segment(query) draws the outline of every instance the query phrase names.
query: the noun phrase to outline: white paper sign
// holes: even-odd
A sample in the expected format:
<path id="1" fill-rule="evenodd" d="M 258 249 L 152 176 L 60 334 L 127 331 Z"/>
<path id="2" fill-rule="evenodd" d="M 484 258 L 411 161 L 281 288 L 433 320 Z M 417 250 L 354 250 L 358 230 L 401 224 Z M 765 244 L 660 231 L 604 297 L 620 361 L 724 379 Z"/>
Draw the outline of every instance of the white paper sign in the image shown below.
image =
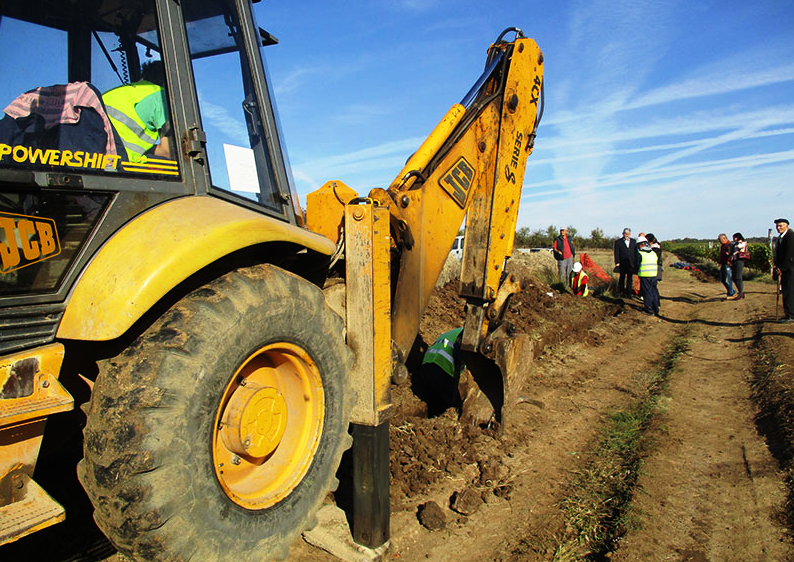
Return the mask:
<path id="1" fill-rule="evenodd" d="M 259 193 L 260 191 L 257 175 L 255 159 L 252 149 L 223 143 L 223 145 L 229 179 L 230 189 L 235 192 L 254 193 Z"/>

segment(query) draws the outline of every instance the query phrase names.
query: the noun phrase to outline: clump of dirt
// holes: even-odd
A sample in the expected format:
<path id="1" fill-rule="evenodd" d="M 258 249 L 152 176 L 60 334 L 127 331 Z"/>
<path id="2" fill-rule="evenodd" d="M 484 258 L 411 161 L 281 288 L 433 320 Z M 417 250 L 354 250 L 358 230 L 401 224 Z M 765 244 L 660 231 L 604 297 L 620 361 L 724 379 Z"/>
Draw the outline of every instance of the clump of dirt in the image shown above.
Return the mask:
<path id="1" fill-rule="evenodd" d="M 411 498 L 422 493 L 441 478 L 468 473 L 472 483 L 481 486 L 492 486 L 500 481 L 498 462 L 494 457 L 499 456 L 503 445 L 494 430 L 475 428 L 459 423 L 457 413 L 452 408 L 439 417 L 429 418 L 418 416 L 393 420 L 390 429 L 390 449 L 391 497 L 392 509 L 412 509 Z M 394 400 L 417 400 L 406 387 L 401 387 Z"/>
<path id="2" fill-rule="evenodd" d="M 440 530 L 446 528 L 446 517 L 443 509 L 434 501 L 430 501 L 419 507 L 418 514 L 421 524 L 430 530 Z"/>
<path id="3" fill-rule="evenodd" d="M 393 510 L 416 509 L 412 498 L 420 495 L 441 479 L 451 477 L 464 478 L 470 487 L 501 497 L 509 497 L 512 490 L 503 468 L 503 458 L 514 445 L 511 437 L 499 435 L 498 427 L 472 427 L 460 423 L 457 412 L 452 408 L 439 417 L 428 418 L 420 372 L 421 358 L 428 345 L 444 332 L 463 325 L 465 317 L 465 302 L 458 297 L 458 280 L 454 279 L 435 290 L 420 325 L 420 332 L 407 365 L 411 383 L 392 387 L 392 400 L 396 408 L 390 427 L 391 504 Z M 567 292 L 560 292 L 534 277 L 521 278 L 523 290 L 511 297 L 504 320 L 515 325 L 519 332 L 528 334 L 535 340 L 534 357 L 539 356 L 556 345 L 565 342 L 598 343 L 598 334 L 590 334 L 590 329 L 606 317 L 619 314 L 621 305 L 590 297 L 579 297 Z"/>

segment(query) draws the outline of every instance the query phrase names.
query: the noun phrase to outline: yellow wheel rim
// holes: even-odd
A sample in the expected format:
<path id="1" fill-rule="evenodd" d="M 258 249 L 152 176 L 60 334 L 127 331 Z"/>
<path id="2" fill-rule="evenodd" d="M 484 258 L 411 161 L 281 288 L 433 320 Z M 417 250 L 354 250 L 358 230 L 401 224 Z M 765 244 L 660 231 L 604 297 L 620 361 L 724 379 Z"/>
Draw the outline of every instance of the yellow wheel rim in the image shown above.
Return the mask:
<path id="1" fill-rule="evenodd" d="M 214 469 L 219 482 L 229 498 L 237 504 L 247 509 L 265 509 L 277 503 L 289 495 L 305 476 L 317 451 L 324 423 L 324 394 L 320 375 L 315 363 L 303 349 L 290 343 L 282 342 L 265 346 L 250 356 L 235 374 L 225 388 L 216 417 L 212 438 Z"/>

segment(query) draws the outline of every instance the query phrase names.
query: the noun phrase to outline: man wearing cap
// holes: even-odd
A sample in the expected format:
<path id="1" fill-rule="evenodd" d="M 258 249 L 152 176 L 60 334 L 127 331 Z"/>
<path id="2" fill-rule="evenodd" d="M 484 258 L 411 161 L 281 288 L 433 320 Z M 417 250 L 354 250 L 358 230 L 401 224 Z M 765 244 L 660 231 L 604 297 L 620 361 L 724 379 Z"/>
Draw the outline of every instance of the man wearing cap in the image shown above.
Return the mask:
<path id="1" fill-rule="evenodd" d="M 626 297 L 631 297 L 633 288 L 632 279 L 633 273 L 637 267 L 636 258 L 637 253 L 636 242 L 631 236 L 631 230 L 628 228 L 624 228 L 622 238 L 617 239 L 614 244 L 614 259 L 616 269 L 619 273 L 618 292 Z"/>
<path id="2" fill-rule="evenodd" d="M 574 263 L 570 277 L 569 283 L 574 295 L 581 296 L 587 296 L 589 293 L 587 273 L 584 271 L 580 262 Z"/>
<path id="3" fill-rule="evenodd" d="M 779 234 L 777 241 L 774 261 L 776 269 L 779 273 L 781 286 L 781 292 L 783 300 L 784 318 L 779 322 L 794 322 L 794 279 L 791 278 L 794 274 L 794 242 L 789 227 L 789 221 L 783 218 L 775 219 L 776 228 Z"/>
<path id="4" fill-rule="evenodd" d="M 643 236 L 637 237 L 637 244 L 639 259 L 638 276 L 640 280 L 640 288 L 643 299 L 645 313 L 658 316 L 660 309 L 660 300 L 657 283 L 658 269 L 658 257 L 651 247 L 647 239 Z"/>

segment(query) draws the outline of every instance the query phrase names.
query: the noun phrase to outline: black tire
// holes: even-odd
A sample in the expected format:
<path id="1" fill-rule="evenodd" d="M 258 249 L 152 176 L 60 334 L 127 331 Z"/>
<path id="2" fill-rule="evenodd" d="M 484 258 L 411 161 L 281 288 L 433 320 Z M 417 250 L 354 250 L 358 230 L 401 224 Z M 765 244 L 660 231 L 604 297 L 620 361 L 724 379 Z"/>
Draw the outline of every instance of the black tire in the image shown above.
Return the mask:
<path id="1" fill-rule="evenodd" d="M 120 551 L 136 560 L 209 562 L 284 559 L 295 537 L 316 523 L 315 514 L 328 492 L 336 488 L 335 470 L 351 441 L 347 428 L 354 397 L 345 383 L 353 355 L 343 342 L 343 321 L 326 306 L 321 290 L 302 279 L 273 266 L 263 265 L 234 271 L 191 293 L 170 309 L 119 356 L 107 362 L 94 386 L 85 433 L 84 458 L 78 469 L 79 477 L 94 505 L 96 522 Z M 291 440 L 285 438 L 273 453 L 250 459 L 242 454 L 243 469 L 260 472 L 272 458 L 306 458 L 294 462 L 296 474 L 280 469 L 288 481 L 283 490 L 273 490 L 245 499 L 246 488 L 237 496 L 236 481 L 226 482 L 222 467 L 228 460 L 220 411 L 228 412 L 245 384 L 238 384 L 255 368 L 239 371 L 250 357 L 269 368 L 270 355 L 260 356 L 257 350 L 280 350 L 281 345 L 305 355 L 309 374 L 320 383 L 310 386 L 318 419 L 304 415 L 320 431 L 304 431 L 312 443 L 296 451 Z M 289 433 L 300 416 L 292 416 L 286 426 Z M 257 487 L 263 473 L 252 472 Z M 304 401 L 311 402 L 302 382 Z"/>

